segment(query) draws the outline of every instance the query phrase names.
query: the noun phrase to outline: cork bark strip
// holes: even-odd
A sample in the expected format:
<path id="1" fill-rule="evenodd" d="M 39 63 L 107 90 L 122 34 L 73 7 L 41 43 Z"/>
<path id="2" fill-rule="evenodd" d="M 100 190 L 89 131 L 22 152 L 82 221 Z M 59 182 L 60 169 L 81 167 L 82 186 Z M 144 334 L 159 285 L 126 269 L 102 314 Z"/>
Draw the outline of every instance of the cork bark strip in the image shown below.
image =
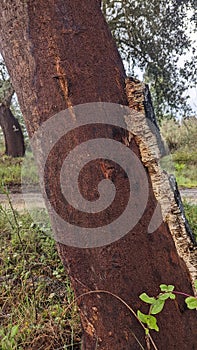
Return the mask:
<path id="1" fill-rule="evenodd" d="M 153 191 L 157 200 L 160 205 L 162 214 L 162 219 L 168 226 L 174 241 L 178 254 L 185 262 L 190 272 L 193 282 L 197 277 L 197 249 L 192 244 L 187 234 L 183 218 L 182 213 L 175 200 L 174 195 L 169 180 L 169 175 L 160 167 L 159 160 L 162 156 L 158 141 L 158 137 L 156 137 L 157 129 L 153 123 L 151 123 L 153 128 L 150 128 L 150 124 L 146 115 L 144 106 L 145 84 L 131 78 L 126 78 L 126 90 L 129 106 L 131 109 L 131 116 L 124 118 L 127 125 L 127 129 L 130 130 L 130 136 L 131 138 L 135 137 L 136 142 L 139 147 L 142 162 L 147 169 L 151 179 Z M 132 113 L 135 109 L 136 112 Z"/>

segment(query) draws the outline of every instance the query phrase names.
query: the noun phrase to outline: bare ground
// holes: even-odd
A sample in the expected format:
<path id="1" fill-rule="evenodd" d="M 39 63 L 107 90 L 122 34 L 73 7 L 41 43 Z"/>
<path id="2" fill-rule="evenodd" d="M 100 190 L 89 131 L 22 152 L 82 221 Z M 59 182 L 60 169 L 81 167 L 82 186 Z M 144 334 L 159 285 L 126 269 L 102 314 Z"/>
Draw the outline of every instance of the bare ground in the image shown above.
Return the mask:
<path id="1" fill-rule="evenodd" d="M 44 200 L 43 199 L 41 193 L 34 192 L 24 193 L 12 193 L 12 191 L 9 195 L 10 198 L 14 209 L 18 210 L 19 211 L 23 211 L 28 208 L 30 209 L 37 208 L 45 208 Z M 197 188 L 192 188 L 194 189 L 182 189 L 180 190 L 182 199 L 186 199 L 189 203 L 197 205 Z M 4 194 L 0 194 L 0 203 L 3 207 L 8 208 L 9 208 L 9 202 L 8 197 Z"/>

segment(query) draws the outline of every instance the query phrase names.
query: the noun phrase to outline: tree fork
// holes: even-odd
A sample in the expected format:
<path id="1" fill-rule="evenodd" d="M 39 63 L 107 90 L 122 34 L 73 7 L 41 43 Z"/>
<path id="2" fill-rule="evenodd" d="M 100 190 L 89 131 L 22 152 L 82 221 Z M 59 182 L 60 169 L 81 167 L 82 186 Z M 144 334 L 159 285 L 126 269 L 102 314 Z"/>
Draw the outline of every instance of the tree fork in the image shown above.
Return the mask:
<path id="1" fill-rule="evenodd" d="M 85 3 L 78 0 L 58 0 L 54 3 L 50 1 L 22 0 L 1 0 L 2 20 L 0 24 L 1 32 L 1 51 L 3 55 L 27 125 L 28 132 L 31 137 L 44 121 L 68 107 L 89 102 L 111 102 L 124 105 L 130 104 L 128 83 L 125 91 L 125 74 L 122 62 L 101 12 L 98 0 L 91 0 Z M 157 295 L 161 283 L 174 284 L 176 289 L 192 294 L 191 276 L 179 250 L 175 247 L 171 226 L 188 248 L 187 238 L 182 237 L 183 228 L 177 206 L 168 216 L 169 221 L 164 221 L 151 236 L 147 232 L 150 221 L 159 200 L 161 216 L 165 202 L 164 197 L 160 197 L 157 186 L 163 174 L 157 172 L 157 167 L 151 164 L 149 153 L 144 149 L 139 135 L 107 128 L 82 131 L 75 136 L 75 141 L 80 144 L 82 137 L 97 138 L 102 131 L 106 138 L 111 137 L 127 145 L 143 162 L 149 181 L 149 197 L 147 206 L 143 216 L 136 226 L 121 239 L 109 245 L 97 248 L 81 249 L 58 244 L 59 253 L 70 277 L 76 296 L 88 291 L 100 289 L 112 292 L 120 297 L 136 310 L 142 306 L 138 296 L 144 291 L 151 295 Z M 84 332 L 82 349 L 91 350 L 95 348 L 104 350 L 119 349 L 140 349 L 132 333 L 136 335 L 145 348 L 144 332 L 122 304 L 107 295 L 93 294 L 80 299 L 78 303 Z M 160 349 L 195 349 L 195 336 L 196 318 L 195 311 L 187 311 L 181 296 L 178 304 L 168 303 L 159 318 L 160 332 L 153 336 Z M 90 169 L 85 169 L 84 174 L 86 180 L 83 184 L 83 193 L 88 196 L 89 190 L 89 181 L 93 188 L 106 176 L 107 162 L 97 161 L 96 166 L 97 172 L 92 173 Z M 112 179 L 116 185 L 122 188 L 122 192 L 128 196 L 128 182 L 119 168 L 115 168 Z M 150 136 L 151 132 L 143 119 L 127 122 L 136 123 L 135 129 L 146 127 Z M 60 152 L 72 142 L 66 139 L 67 144 L 61 143 Z M 58 160 L 54 156 L 51 164 L 55 167 Z M 49 177 L 54 177 L 54 171 L 49 169 Z M 115 217 L 121 208 L 120 202 L 115 214 Z M 178 221 L 173 219 L 179 217 Z"/>

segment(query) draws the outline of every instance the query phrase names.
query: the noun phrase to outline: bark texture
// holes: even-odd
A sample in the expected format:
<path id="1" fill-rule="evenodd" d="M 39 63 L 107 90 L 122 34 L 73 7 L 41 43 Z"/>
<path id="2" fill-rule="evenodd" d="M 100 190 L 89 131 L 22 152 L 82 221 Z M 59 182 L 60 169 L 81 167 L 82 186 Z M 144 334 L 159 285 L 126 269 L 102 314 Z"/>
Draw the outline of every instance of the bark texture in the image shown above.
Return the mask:
<path id="1" fill-rule="evenodd" d="M 131 85 L 128 80 L 125 87 L 125 74 L 122 63 L 100 9 L 99 1 L 93 0 L 86 2 L 79 0 L 58 0 L 54 2 L 41 0 L 2 0 L 1 5 L 2 16 L 1 27 L 1 49 L 15 89 L 31 137 L 43 122 L 58 112 L 75 105 L 90 102 L 112 102 L 125 105 L 129 104 L 132 109 L 131 118 L 125 121 L 125 129 L 131 123 L 136 123 L 136 132 L 130 133 L 116 127 L 112 126 L 82 128 L 67 139 L 63 138 L 58 143 L 56 151 L 51 157 L 48 178 L 50 185 L 48 195 L 54 192 L 50 199 L 52 204 L 56 205 L 62 216 L 66 215 L 75 217 L 75 222 L 82 220 L 88 226 L 93 224 L 87 217 L 79 218 L 68 205 L 58 207 L 57 176 L 53 177 L 58 167 L 58 159 L 64 156 L 66 152 L 87 139 L 101 137 L 114 139 L 126 145 L 141 159 L 149 180 L 149 199 L 143 216 L 135 227 L 121 239 L 107 246 L 91 249 L 80 249 L 59 244 L 58 248 L 65 267 L 69 273 L 76 296 L 88 291 L 102 289 L 118 295 L 136 310 L 147 311 L 137 296 L 144 291 L 151 295 L 157 295 L 161 283 L 174 284 L 177 290 L 192 294 L 191 276 L 182 255 L 176 247 L 174 235 L 179 235 L 188 248 L 187 238 L 182 237 L 183 229 L 179 212 L 173 201 L 173 209 L 166 204 L 164 189 L 167 183 L 157 165 L 159 154 L 156 137 L 152 135 L 143 113 L 135 111 Z M 133 335 L 132 331 L 146 348 L 143 330 L 125 307 L 116 299 L 103 293 L 90 295 L 78 300 L 84 333 L 83 349 L 121 350 L 140 349 Z M 184 350 L 195 349 L 197 345 L 195 336 L 196 320 L 195 311 L 187 311 L 181 296 L 177 303 L 169 302 L 159 318 L 160 333 L 153 335 L 159 349 L 180 349 Z M 121 168 L 104 159 L 96 161 L 83 171 L 84 179 L 81 184 L 81 190 L 85 197 L 92 200 L 97 198 L 97 185 L 102 179 L 110 178 L 116 186 L 118 193 L 122 193 L 122 198 L 113 209 L 109 220 L 114 220 L 125 207 L 129 195 L 128 180 Z M 163 215 L 163 222 L 152 234 L 148 234 L 148 226 L 156 207 L 158 215 Z M 102 219 L 107 222 L 109 215 L 108 211 Z M 94 224 L 100 225 L 100 219 L 95 218 Z M 174 196 L 169 187 L 169 198 Z M 54 229 L 56 223 L 51 218 Z M 150 150 L 146 149 L 149 141 Z M 166 215 L 166 206 L 169 211 Z"/>

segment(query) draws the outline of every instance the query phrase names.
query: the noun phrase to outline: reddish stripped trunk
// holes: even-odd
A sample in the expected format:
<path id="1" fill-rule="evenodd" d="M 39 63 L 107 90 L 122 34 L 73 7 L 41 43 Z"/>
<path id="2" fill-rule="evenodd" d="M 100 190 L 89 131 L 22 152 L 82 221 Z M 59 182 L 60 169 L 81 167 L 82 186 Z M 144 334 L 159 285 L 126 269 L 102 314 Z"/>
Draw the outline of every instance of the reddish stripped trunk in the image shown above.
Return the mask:
<path id="1" fill-rule="evenodd" d="M 111 102 L 127 105 L 128 101 L 125 90 L 125 75 L 122 63 L 100 9 L 98 0 L 83 1 L 79 0 L 59 0 L 55 1 L 33 0 L 24 1 L 20 0 L 2 0 L 3 17 L 1 23 L 1 49 L 15 88 L 30 136 L 39 128 L 43 121 L 70 106 L 90 102 Z M 176 289 L 192 293 L 191 279 L 186 265 L 177 252 L 170 230 L 170 224 L 164 221 L 152 236 L 146 233 L 157 202 L 153 189 L 152 177 L 147 165 L 146 170 L 149 181 L 149 200 L 143 216 L 136 226 L 121 239 L 107 246 L 91 249 L 72 248 L 59 243 L 59 253 L 71 279 L 76 297 L 87 291 L 100 289 L 112 292 L 122 298 L 135 310 L 143 306 L 138 297 L 143 291 L 157 295 L 161 283 L 176 285 Z M 146 347 L 143 329 L 124 305 L 114 298 L 105 294 L 91 295 L 80 299 L 79 303 L 81 319 L 84 332 L 83 349 L 90 350 L 97 349 L 108 350 L 139 349 L 139 345 L 134 338 L 132 332 L 138 337 L 142 344 Z M 195 334 L 196 320 L 194 311 L 187 311 L 183 300 L 180 296 L 179 303 L 169 302 L 159 318 L 160 333 L 153 335 L 159 349 L 195 349 L 196 345 Z M 80 144 L 81 140 L 100 137 L 113 138 L 124 143 L 141 159 L 140 142 L 136 137 L 130 138 L 130 134 L 112 126 L 104 128 L 83 128 L 70 139 L 63 140 L 58 151 L 64 153 L 66 149 Z M 96 170 L 91 167 L 85 168 L 83 175 L 86 179 L 81 185 L 84 196 L 88 197 L 92 190 L 91 200 L 96 198 L 96 188 L 98 183 L 107 176 L 110 163 L 98 160 L 94 165 Z M 114 210 L 110 219 L 113 220 L 124 209 L 129 195 L 128 180 L 120 168 L 113 164 L 111 177 L 117 189 L 122 191 L 122 199 Z M 49 167 L 49 180 L 51 179 L 51 193 L 57 184 L 53 174 L 57 161 L 57 156 L 51 159 L 51 170 Z M 65 209 L 58 208 L 63 216 Z M 57 197 L 51 200 L 58 203 Z M 108 220 L 107 213 L 103 220 Z M 87 220 L 86 227 L 91 224 Z"/>

